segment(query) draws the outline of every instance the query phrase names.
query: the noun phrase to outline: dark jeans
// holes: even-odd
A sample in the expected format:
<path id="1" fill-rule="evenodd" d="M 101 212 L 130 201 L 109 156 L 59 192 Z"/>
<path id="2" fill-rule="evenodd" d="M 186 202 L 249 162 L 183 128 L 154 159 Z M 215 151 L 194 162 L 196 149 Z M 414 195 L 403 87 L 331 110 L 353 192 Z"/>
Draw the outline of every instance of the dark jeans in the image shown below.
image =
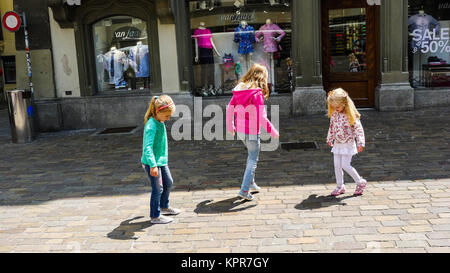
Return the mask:
<path id="1" fill-rule="evenodd" d="M 171 188 L 173 184 L 173 180 L 168 166 L 162 166 L 158 167 L 158 177 L 154 177 L 150 175 L 150 166 L 143 164 L 142 165 L 148 176 L 151 183 L 152 191 L 150 201 L 150 218 L 156 218 L 160 216 L 160 208 L 169 208 L 169 197 Z"/>

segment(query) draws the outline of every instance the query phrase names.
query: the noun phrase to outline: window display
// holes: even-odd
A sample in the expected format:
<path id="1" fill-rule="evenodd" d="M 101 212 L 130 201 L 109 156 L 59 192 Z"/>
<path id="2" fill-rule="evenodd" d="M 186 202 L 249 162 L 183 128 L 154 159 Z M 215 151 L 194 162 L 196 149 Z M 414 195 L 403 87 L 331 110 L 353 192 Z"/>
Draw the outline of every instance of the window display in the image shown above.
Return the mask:
<path id="1" fill-rule="evenodd" d="M 415 88 L 419 88 L 450 87 L 450 9 L 444 0 L 417 0 L 413 1 L 409 0 L 409 9 L 408 30 L 409 34 L 408 45 L 408 53 L 409 75 L 411 86 Z"/>
<path id="2" fill-rule="evenodd" d="M 115 16 L 99 21 L 93 25 L 94 46 L 96 59 L 97 87 L 99 92 L 116 90 L 120 91 L 135 90 L 143 90 L 149 88 L 150 75 L 149 54 L 146 23 L 140 19 L 127 16 Z"/>
<path id="3" fill-rule="evenodd" d="M 269 87 L 272 93 L 291 92 L 293 86 L 291 50 L 291 1 L 281 0 L 273 0 L 269 1 L 263 0 L 212 0 L 208 1 L 189 1 L 191 32 L 193 46 L 194 82 L 193 86 L 195 95 L 204 96 L 230 95 L 235 84 L 249 69 L 255 63 L 259 63 L 267 67 L 269 74 Z"/>

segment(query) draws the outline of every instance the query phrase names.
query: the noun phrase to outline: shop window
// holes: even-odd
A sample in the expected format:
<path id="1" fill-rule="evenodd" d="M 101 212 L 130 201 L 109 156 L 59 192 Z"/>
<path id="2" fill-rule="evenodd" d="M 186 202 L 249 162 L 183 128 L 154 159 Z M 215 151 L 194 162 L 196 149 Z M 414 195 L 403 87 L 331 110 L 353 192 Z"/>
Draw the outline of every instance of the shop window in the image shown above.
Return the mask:
<path id="1" fill-rule="evenodd" d="M 417 0 L 413 1 L 409 0 L 409 16 L 408 23 L 409 35 L 408 42 L 409 76 L 412 87 L 417 88 L 429 88 L 450 87 L 450 2 L 441 0 Z"/>
<path id="2" fill-rule="evenodd" d="M 254 63 L 260 63 L 267 67 L 269 74 L 269 87 L 273 93 L 281 93 L 292 92 L 293 82 L 291 48 L 291 1 L 285 0 L 210 0 L 208 1 L 189 1 L 190 21 L 192 40 L 194 70 L 194 81 L 193 86 L 195 95 L 208 96 L 227 95 L 231 94 L 236 82 L 245 74 Z"/>
<path id="3" fill-rule="evenodd" d="M 148 90 L 150 78 L 149 53 L 147 23 L 140 19 L 128 16 L 115 16 L 101 20 L 93 25 L 93 37 L 95 52 L 97 88 L 99 92 L 110 91 L 115 90 L 119 91 L 142 90 Z"/>
<path id="4" fill-rule="evenodd" d="M 16 82 L 16 65 L 15 56 L 2 56 L 4 76 L 5 82 L 5 84 L 15 84 Z"/>

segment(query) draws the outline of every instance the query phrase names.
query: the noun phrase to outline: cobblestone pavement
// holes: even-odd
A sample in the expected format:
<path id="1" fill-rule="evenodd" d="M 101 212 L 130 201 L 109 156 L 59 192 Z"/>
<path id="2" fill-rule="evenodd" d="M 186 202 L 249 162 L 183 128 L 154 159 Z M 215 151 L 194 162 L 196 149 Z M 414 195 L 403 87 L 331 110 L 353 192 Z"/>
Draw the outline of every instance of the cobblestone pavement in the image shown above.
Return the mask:
<path id="1" fill-rule="evenodd" d="M 258 184 L 263 187 L 252 202 L 244 202 L 236 198 L 244 169 L 246 151 L 239 141 L 169 141 L 169 161 L 175 185 L 171 197 L 171 205 L 183 210 L 170 225 L 152 225 L 149 221 L 149 197 L 151 189 L 139 163 L 141 153 L 142 131 L 127 135 L 95 135 L 96 130 L 82 130 L 40 134 L 32 144 L 11 144 L 6 109 L 0 111 L 0 252 L 284 252 L 450 252 L 450 110 L 444 107 L 419 111 L 396 113 L 362 112 L 367 144 L 366 151 L 353 159 L 353 166 L 370 182 L 364 196 L 352 197 L 355 184 L 346 176 L 348 193 L 336 198 L 328 196 L 335 186 L 332 156 L 325 142 L 329 121 L 324 115 L 281 119 L 281 141 L 315 141 L 319 148 L 314 150 L 280 150 L 261 153 L 256 178 Z"/>

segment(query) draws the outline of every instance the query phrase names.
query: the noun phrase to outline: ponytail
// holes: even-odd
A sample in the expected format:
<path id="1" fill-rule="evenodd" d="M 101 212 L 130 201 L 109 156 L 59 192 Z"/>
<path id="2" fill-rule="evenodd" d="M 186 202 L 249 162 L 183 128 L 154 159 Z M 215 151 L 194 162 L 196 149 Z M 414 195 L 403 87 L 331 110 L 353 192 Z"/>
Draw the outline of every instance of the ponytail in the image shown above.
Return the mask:
<path id="1" fill-rule="evenodd" d="M 156 116 L 156 101 L 158 98 L 159 97 L 155 96 L 151 99 L 149 106 L 149 107 L 145 115 L 144 122 L 145 125 L 149 119 Z"/>

